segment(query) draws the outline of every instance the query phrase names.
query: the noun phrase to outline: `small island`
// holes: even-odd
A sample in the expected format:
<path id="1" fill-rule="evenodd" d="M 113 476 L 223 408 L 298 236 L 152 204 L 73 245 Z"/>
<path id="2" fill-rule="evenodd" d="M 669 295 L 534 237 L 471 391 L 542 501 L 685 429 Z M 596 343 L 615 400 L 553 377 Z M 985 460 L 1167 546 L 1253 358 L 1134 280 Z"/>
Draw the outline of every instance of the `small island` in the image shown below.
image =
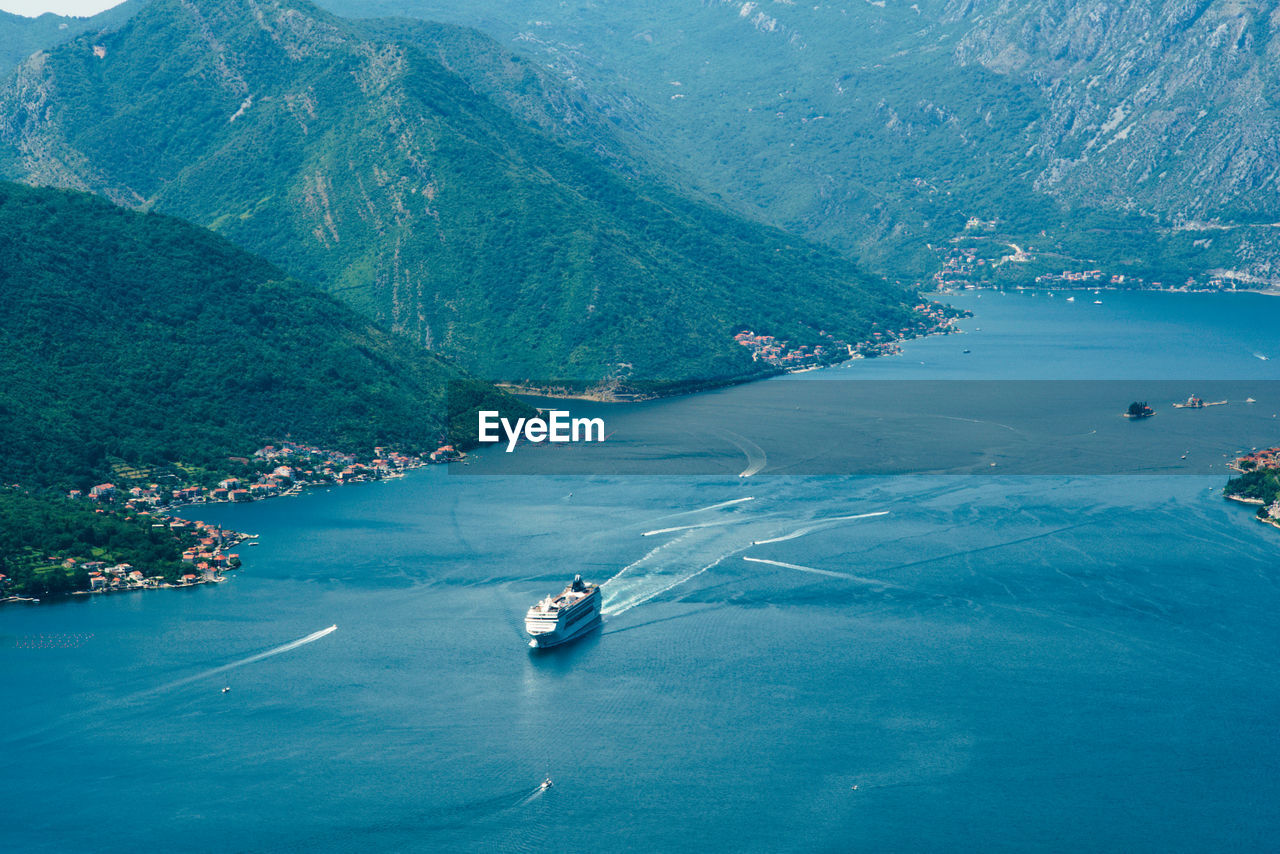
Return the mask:
<path id="1" fill-rule="evenodd" d="M 1174 403 L 1173 407 L 1179 409 L 1202 409 L 1208 407 L 1227 405 L 1228 401 L 1226 400 L 1207 402 L 1192 394 L 1185 402 L 1179 403 Z"/>
<path id="2" fill-rule="evenodd" d="M 1123 416 L 1134 421 L 1151 417 L 1155 414 L 1155 410 L 1143 402 L 1136 401 L 1130 404 Z"/>

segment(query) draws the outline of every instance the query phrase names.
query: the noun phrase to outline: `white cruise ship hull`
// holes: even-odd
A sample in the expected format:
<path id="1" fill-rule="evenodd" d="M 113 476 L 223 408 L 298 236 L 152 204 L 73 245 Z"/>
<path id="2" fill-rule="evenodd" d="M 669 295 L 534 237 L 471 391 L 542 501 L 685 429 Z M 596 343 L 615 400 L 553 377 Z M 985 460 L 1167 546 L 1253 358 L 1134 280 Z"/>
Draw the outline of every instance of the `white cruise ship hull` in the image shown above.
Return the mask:
<path id="1" fill-rule="evenodd" d="M 562 644 L 581 636 L 600 624 L 602 596 L 597 585 L 584 584 L 578 576 L 558 597 L 548 597 L 530 608 L 525 621 L 526 631 L 530 637 L 529 646 L 536 648 L 550 647 Z"/>
<path id="2" fill-rule="evenodd" d="M 548 631 L 530 632 L 531 638 L 529 645 L 534 648 L 546 648 L 565 643 L 583 635 L 601 624 L 601 614 L 597 611 L 589 616 L 585 617 L 576 625 L 563 630 L 559 629 Z"/>

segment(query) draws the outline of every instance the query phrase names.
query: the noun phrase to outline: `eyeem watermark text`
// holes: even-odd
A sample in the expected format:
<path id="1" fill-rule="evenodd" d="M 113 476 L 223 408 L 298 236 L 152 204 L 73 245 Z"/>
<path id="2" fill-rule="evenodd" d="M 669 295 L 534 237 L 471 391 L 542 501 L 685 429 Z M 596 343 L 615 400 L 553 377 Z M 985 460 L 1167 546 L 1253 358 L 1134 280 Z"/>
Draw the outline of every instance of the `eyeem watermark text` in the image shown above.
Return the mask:
<path id="1" fill-rule="evenodd" d="M 532 443 L 550 442 L 557 443 L 580 442 L 603 442 L 605 438 L 605 426 L 603 418 L 572 418 L 567 410 L 551 410 L 545 413 L 545 417 L 519 418 L 513 423 L 496 411 L 481 410 L 478 414 L 478 441 L 482 443 L 496 443 L 504 440 L 498 429 L 505 435 L 508 453 L 513 451 L 521 437 Z"/>

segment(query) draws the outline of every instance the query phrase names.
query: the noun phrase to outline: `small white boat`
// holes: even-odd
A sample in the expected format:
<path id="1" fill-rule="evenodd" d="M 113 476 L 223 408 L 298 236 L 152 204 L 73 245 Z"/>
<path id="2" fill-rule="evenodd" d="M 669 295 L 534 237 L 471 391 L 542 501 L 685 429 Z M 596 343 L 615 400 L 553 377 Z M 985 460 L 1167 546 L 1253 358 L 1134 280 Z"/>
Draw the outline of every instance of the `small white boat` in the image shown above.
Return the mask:
<path id="1" fill-rule="evenodd" d="M 1068 302 L 1072 302 L 1076 301 L 1074 296 L 1070 296 L 1065 300 Z"/>
<path id="2" fill-rule="evenodd" d="M 1245 403 L 1248 404 L 1256 403 L 1256 400 L 1251 397 L 1250 397 L 1246 399 Z"/>
<path id="3" fill-rule="evenodd" d="M 224 694 L 227 693 L 231 690 L 229 686 L 225 686 L 220 692 Z"/>
<path id="4" fill-rule="evenodd" d="M 553 782 L 549 775 L 544 780 L 539 786 L 540 791 L 544 791 L 548 789 L 553 786 Z"/>
<path id="5" fill-rule="evenodd" d="M 1093 304 L 1097 305 L 1101 305 L 1103 301 L 1099 300 L 1095 300 L 1094 299 Z"/>

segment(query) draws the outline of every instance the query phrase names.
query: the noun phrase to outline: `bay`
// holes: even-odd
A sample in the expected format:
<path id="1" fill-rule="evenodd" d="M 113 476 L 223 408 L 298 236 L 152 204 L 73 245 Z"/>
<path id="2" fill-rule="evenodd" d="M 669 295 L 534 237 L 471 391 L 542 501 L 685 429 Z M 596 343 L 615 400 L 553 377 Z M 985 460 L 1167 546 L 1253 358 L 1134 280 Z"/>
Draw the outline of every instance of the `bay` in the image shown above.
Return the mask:
<path id="1" fill-rule="evenodd" d="M 240 506 L 191 507 L 187 515 L 262 535 L 231 582 L 189 590 L 118 595 L 0 611 L 0 802 L 7 806 L 0 843 L 8 851 L 688 850 L 1269 850 L 1280 828 L 1276 680 L 1279 533 L 1220 496 L 1225 474 L 835 476 L 739 474 L 740 457 L 719 476 L 478 475 L 433 468 L 399 479 Z M 961 335 L 909 342 L 902 355 L 769 381 L 785 389 L 838 379 L 1275 380 L 1280 301 L 1259 295 L 1043 294 L 982 292 L 951 298 L 974 312 Z M 604 629 L 560 650 L 528 651 L 521 626 L 524 609 L 577 572 L 606 585 Z M 674 421 L 754 393 L 751 386 L 646 406 Z M 738 427 L 765 449 L 786 448 L 794 437 L 762 416 Z"/>

